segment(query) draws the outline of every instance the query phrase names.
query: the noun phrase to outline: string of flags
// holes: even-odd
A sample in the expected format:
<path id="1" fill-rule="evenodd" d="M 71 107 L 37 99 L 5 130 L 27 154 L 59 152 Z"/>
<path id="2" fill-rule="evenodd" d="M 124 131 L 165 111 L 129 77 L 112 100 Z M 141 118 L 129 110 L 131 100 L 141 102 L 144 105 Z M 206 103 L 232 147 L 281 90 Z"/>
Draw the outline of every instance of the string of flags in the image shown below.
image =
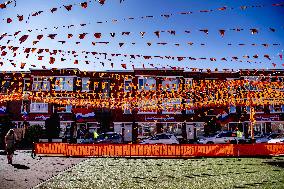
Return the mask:
<path id="1" fill-rule="evenodd" d="M 14 1 L 7 1 L 3 3 L 0 4 L 0 9 L 4 9 L 8 7 L 6 6 L 14 2 L 15 3 L 14 8 L 16 5 L 16 0 L 12 0 Z"/>
<path id="2" fill-rule="evenodd" d="M 233 10 L 237 9 L 244 10 L 251 8 L 261 8 L 269 6 L 276 7 L 283 7 L 284 3 L 275 3 L 273 4 L 252 5 L 247 5 L 236 7 L 231 7 L 225 6 L 215 9 L 210 9 L 200 10 L 195 12 L 191 11 L 174 13 L 168 14 L 162 14 L 158 17 L 166 18 L 170 18 L 171 16 L 178 15 L 190 15 L 194 13 L 208 13 L 218 11 L 224 11 Z M 53 13 L 54 13 L 60 9 L 64 9 L 68 11 L 68 12 L 73 10 L 71 9 L 75 6 L 78 6 L 83 8 L 84 9 L 88 8 L 88 3 L 89 3 L 93 2 L 91 0 L 83 2 L 66 5 L 63 5 L 59 7 L 55 7 L 48 10 L 49 11 L 44 11 L 42 10 L 33 12 L 29 14 L 26 20 L 27 24 L 30 18 L 38 16 L 48 12 Z M 103 21 L 97 21 L 96 23 L 100 24 L 103 23 L 117 23 L 118 21 L 122 21 L 138 19 L 147 19 L 156 17 L 158 16 L 142 16 L 138 17 L 132 17 L 120 19 L 115 19 Z M 25 20 L 24 15 L 21 15 L 17 14 L 17 18 L 3 18 L 2 20 L 7 23 L 9 24 L 13 22 L 15 20 L 21 22 Z M 105 0 L 98 0 L 98 1 L 101 5 L 105 5 Z M 119 1 L 122 2 L 121 0 Z"/>
<path id="3" fill-rule="evenodd" d="M 51 10 L 46 11 L 40 10 L 42 11 L 35 11 L 29 14 L 26 20 L 26 23 L 28 23 L 28 21 L 31 17 L 35 17 L 40 15 L 43 13 L 49 12 L 53 13 L 57 11 L 59 9 L 66 9 L 67 11 L 71 11 L 74 6 L 79 6 L 85 9 L 88 7 L 88 4 L 93 2 L 94 1 L 96 2 L 97 1 L 99 4 L 104 5 L 106 1 L 106 0 L 89 0 L 84 2 L 71 4 L 67 5 L 63 5 L 59 7 L 55 7 L 50 9 Z M 25 19 L 24 15 L 21 15 L 17 14 L 17 18 L 3 18 L 2 20 L 9 24 L 13 22 L 13 20 L 16 20 L 20 22 L 24 21 Z M 0 4 L 0 7 L 1 9 L 6 8 L 7 5 L 13 2 L 14 1 L 7 1 L 6 3 Z M 125 0 L 120 0 L 120 3 L 124 1 Z M 16 7 L 16 0 L 14 0 L 15 4 Z"/>
<path id="4" fill-rule="evenodd" d="M 50 56 L 60 54 L 63 56 L 68 55 L 72 55 L 77 58 L 78 54 L 82 54 L 86 58 L 88 58 L 88 55 L 94 55 L 92 56 L 100 55 L 104 56 L 105 59 L 107 59 L 107 56 L 112 57 L 122 57 L 126 58 L 127 57 L 131 59 L 142 58 L 146 60 L 152 59 L 154 58 L 165 59 L 182 61 L 185 60 L 190 60 L 194 61 L 199 60 L 207 60 L 216 61 L 219 59 L 213 57 L 209 58 L 204 57 L 196 58 L 198 57 L 180 56 L 175 56 L 167 55 L 163 56 L 159 55 L 153 55 L 131 54 L 111 53 L 92 51 L 82 51 L 68 50 L 56 49 L 40 48 L 28 47 L 6 46 L 2 46 L 0 45 L 1 54 L 2 58 L 8 54 L 8 52 L 4 50 L 11 50 L 13 54 L 14 52 L 14 57 L 17 56 L 18 50 L 21 49 L 24 51 L 22 52 L 27 54 L 32 53 L 38 53 L 36 54 L 49 53 Z M 243 55 L 242 57 L 234 56 L 228 57 L 224 57 L 219 60 L 224 61 L 237 61 L 241 59 L 242 58 L 247 59 L 254 58 L 252 59 L 257 59 L 261 57 L 260 55 L 256 54 L 254 55 Z M 268 54 L 264 54 L 262 57 L 266 58 L 268 60 L 272 60 L 273 58 Z M 283 53 L 278 53 L 279 57 L 282 62 L 283 59 Z M 28 58 L 28 56 L 25 57 Z"/>
<path id="5" fill-rule="evenodd" d="M 0 46 L 1 53 L 0 56 L 0 60 L 5 58 L 8 54 L 7 50 L 12 51 L 13 57 L 17 57 L 18 55 L 25 54 L 25 58 L 29 58 L 32 53 L 36 57 L 38 61 L 43 61 L 44 59 L 48 60 L 50 65 L 60 61 L 60 62 L 73 61 L 74 64 L 78 64 L 81 62 L 86 64 L 95 63 L 99 63 L 88 60 L 79 60 L 78 57 L 80 53 L 85 59 L 90 58 L 89 56 L 90 54 L 92 59 L 94 58 L 99 59 L 96 55 L 104 56 L 103 58 L 109 62 L 112 68 L 114 67 L 114 63 L 112 62 L 112 58 L 120 57 L 123 58 L 129 58 L 130 62 L 134 63 L 130 60 L 139 58 L 145 60 L 156 59 L 158 58 L 164 60 L 188 61 L 188 60 L 192 61 L 205 60 L 213 62 L 222 61 L 233 61 L 253 63 L 257 63 L 256 61 L 260 56 L 257 54 L 251 56 L 247 55 L 240 57 L 235 56 L 229 57 L 224 57 L 219 59 L 212 57 L 209 58 L 205 57 L 198 58 L 190 57 L 168 56 L 150 56 L 135 54 L 119 54 L 107 53 L 83 51 L 79 52 L 75 51 L 69 51 L 61 50 L 24 47 L 4 46 Z M 271 61 L 275 58 L 267 54 L 263 54 L 263 58 L 267 59 L 267 61 Z M 183 68 L 189 69 L 189 67 L 175 67 L 170 65 L 166 65 L 173 69 L 185 69 Z M 13 59 L 6 59 L 15 67 L 17 65 Z M 127 69 L 127 63 L 121 63 L 121 68 Z M 283 53 L 277 53 L 281 61 L 283 60 Z M 22 62 L 19 68 L 24 69 L 26 63 Z M 103 67 L 105 66 L 105 62 L 102 61 L 100 62 Z M 152 67 L 157 67 L 153 64 L 147 63 Z M 273 67 L 276 67 L 276 63 L 272 62 Z M 67 60 L 67 56 L 74 57 Z M 36 65 L 32 63 L 31 67 L 36 67 Z M 135 64 L 132 64 L 132 68 L 135 69 Z M 142 67 L 145 68 L 144 63 L 141 63 Z M 23 52 L 19 52 L 19 48 L 23 50 Z M 61 57 L 55 57 L 61 54 Z M 2 61 L 0 66 L 4 64 Z M 42 66 L 44 70 L 46 66 Z M 124 59 L 120 61 L 125 61 Z M 284 66 L 284 64 L 281 65 Z"/>
<path id="6" fill-rule="evenodd" d="M 89 22 L 87 23 L 76 24 L 57 26 L 40 28 L 21 30 L 11 33 L 6 33 L 8 32 L 1 34 L 2 38 L 6 36 L 16 36 L 20 33 L 30 33 L 34 31 L 39 31 L 52 30 L 54 31 L 60 29 L 70 29 L 74 27 L 78 28 L 79 27 L 85 27 L 92 24 Z M 224 37 L 226 32 L 232 31 L 239 32 L 243 31 L 247 31 L 254 35 L 258 34 L 262 31 L 265 31 L 276 32 L 281 29 L 281 30 L 284 29 L 283 25 L 282 27 L 277 28 L 273 27 L 261 28 L 260 27 L 256 28 L 242 28 L 238 27 L 234 28 L 225 28 L 219 29 L 217 30 L 221 37 Z M 159 38 L 161 34 L 166 33 L 167 33 L 174 36 L 179 33 L 182 33 L 189 34 L 193 32 L 198 31 L 207 34 L 212 33 L 210 29 L 205 28 L 201 29 L 189 29 L 182 31 L 177 31 L 172 29 L 166 30 L 159 30 L 152 32 L 148 32 L 142 31 L 138 33 L 143 39 L 145 35 L 149 33 L 151 34 L 153 33 Z M 109 34 L 101 33 L 97 33 L 97 36 L 104 37 L 109 35 L 112 37 L 116 37 L 117 35 L 126 36 L 132 35 L 135 32 L 126 31 L 122 31 L 124 32 L 109 32 Z M 72 34 L 68 34 L 69 39 L 70 38 L 76 35 Z M 87 33 L 85 34 L 89 34 L 90 33 L 83 32 L 82 34 Z M 217 31 L 213 30 L 213 33 Z"/>
<path id="7" fill-rule="evenodd" d="M 37 40 L 33 41 L 33 44 L 35 44 L 45 37 L 52 39 L 56 39 L 54 38 L 59 34 L 38 34 L 37 36 Z M 175 30 L 169 30 L 165 31 L 161 30 L 162 31 L 154 31 L 153 34 L 155 34 L 159 39 L 162 33 L 168 33 L 171 35 L 175 36 L 178 32 Z M 14 37 L 16 38 L 22 31 L 17 31 L 12 34 L 4 33 L 0 35 L 0 41 L 5 38 Z M 124 36 L 128 36 L 132 34 L 132 32 L 110 32 L 109 35 L 113 38 L 117 36 L 118 35 Z M 224 37 L 225 33 L 225 31 L 242 31 L 245 29 L 237 28 L 227 30 L 221 29 L 219 31 L 221 37 Z M 90 35 L 92 35 L 95 39 L 100 39 L 106 36 L 106 34 L 98 33 L 94 33 Z M 78 35 L 78 39 L 82 40 L 86 38 L 90 33 L 84 32 L 79 34 Z M 29 36 L 30 35 L 25 34 L 19 39 L 20 43 L 24 42 Z M 254 28 L 250 29 L 249 29 L 253 35 L 259 33 L 259 29 Z M 75 34 L 69 33 L 65 36 L 69 39 L 70 39 L 74 38 Z M 203 32 L 207 34 L 209 33 L 209 29 L 199 29 L 200 32 Z M 146 32 L 139 32 L 139 34 L 143 39 L 146 33 Z M 276 31 L 276 29 L 271 27 L 270 26 L 269 31 L 274 32 Z M 188 34 L 192 32 L 189 30 L 185 30 L 183 33 Z M 61 40 L 57 42 L 59 42 L 63 44 L 66 43 L 66 40 Z M 69 28 L 75 25 L 69 25 L 67 26 L 61 26 L 64 28 L 66 27 Z M 263 46 L 267 47 L 270 45 L 268 44 L 262 44 Z M 188 45 L 193 45 L 193 43 L 189 42 Z M 81 24 L 80 26 L 85 26 L 85 24 Z M 151 42 L 148 43 L 148 45 L 151 46 Z M 246 45 L 242 43 L 241 43 L 238 45 Z M 257 44 L 252 44 L 253 46 L 257 46 Z M 159 44 L 163 45 L 163 42 L 159 43 Z M 280 45 L 278 44 L 271 44 L 274 45 Z M 201 43 L 200 45 L 206 45 Z M 30 32 L 33 30 L 29 30 Z"/>

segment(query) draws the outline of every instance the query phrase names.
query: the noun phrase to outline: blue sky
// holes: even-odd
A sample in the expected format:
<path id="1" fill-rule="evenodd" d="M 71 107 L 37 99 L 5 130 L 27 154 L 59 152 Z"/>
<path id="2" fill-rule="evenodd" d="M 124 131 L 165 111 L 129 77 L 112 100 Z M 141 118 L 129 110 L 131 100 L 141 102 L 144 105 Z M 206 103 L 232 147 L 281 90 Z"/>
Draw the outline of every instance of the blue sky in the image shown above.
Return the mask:
<path id="1" fill-rule="evenodd" d="M 132 69 L 132 65 L 142 68 L 142 64 L 149 68 L 154 68 L 150 64 L 158 67 L 165 66 L 207 68 L 213 69 L 217 68 L 221 69 L 225 68 L 236 69 L 253 68 L 260 69 L 273 68 L 272 63 L 277 64 L 276 68 L 283 68 L 284 61 L 279 58 L 278 54 L 283 53 L 284 37 L 284 7 L 272 7 L 272 3 L 281 3 L 281 0 L 255 0 L 251 1 L 235 0 L 220 0 L 216 1 L 208 0 L 199 1 L 193 0 L 126 0 L 121 4 L 116 0 L 107 0 L 103 7 L 94 1 L 88 4 L 88 9 L 83 9 L 79 6 L 74 6 L 70 12 L 62 8 L 52 14 L 49 10 L 54 7 L 82 2 L 77 0 L 54 1 L 46 0 L 17 0 L 17 7 L 9 5 L 7 9 L 0 10 L 1 25 L 0 33 L 13 33 L 19 30 L 23 31 L 16 37 L 6 37 L 0 41 L 0 45 L 7 46 L 7 40 L 12 40 L 9 45 L 21 47 L 28 47 L 84 51 L 91 51 L 111 53 L 151 55 L 164 56 L 182 56 L 199 58 L 203 57 L 210 58 L 217 58 L 216 62 L 205 60 L 192 61 L 187 59 L 183 61 L 158 59 L 146 60 L 141 58 L 133 59 L 121 57 L 104 59 L 102 55 L 98 60 L 91 55 L 86 58 L 80 55 L 76 58 L 70 56 L 64 56 L 67 60 L 63 62 L 59 61 L 62 56 L 55 56 L 56 64 L 49 65 L 49 55 L 45 54 L 45 58 L 40 62 L 33 52 L 27 59 L 23 53 L 14 56 L 10 53 L 1 59 L 4 63 L 0 70 L 20 70 L 20 62 L 27 63 L 24 70 L 28 70 L 33 64 L 39 68 L 43 66 L 60 68 L 77 67 L 83 70 L 122 70 L 121 63 L 126 64 L 128 69 Z M 29 19 L 28 23 L 15 21 L 17 14 L 24 15 L 25 21 L 29 13 L 44 10 L 41 15 Z M 230 61 L 230 57 L 238 57 L 242 60 L 246 60 L 243 55 L 252 56 L 256 54 L 260 55 L 258 59 L 250 58 L 258 63 L 251 63 L 235 61 Z M 176 30 L 176 36 L 163 32 L 159 39 L 153 32 L 161 30 Z M 216 11 L 208 13 L 200 13 L 199 10 L 214 10 L 226 6 L 234 10 Z M 256 5 L 267 5 L 261 8 L 248 8 L 242 11 L 239 7 L 245 5 L 249 6 Z M 18 39 L 25 34 L 31 35 L 26 42 L 20 44 Z M 32 46 L 32 41 L 36 40 L 36 36 L 42 34 L 46 36 L 38 43 Z M 118 23 L 109 23 L 97 24 L 97 21 L 107 21 L 118 18 Z M 76 25 L 69 29 L 65 28 L 53 29 L 54 26 L 72 25 Z M 101 42 L 108 41 L 109 45 L 99 45 L 93 46 L 91 42 Z M 14 21 L 9 25 L 2 20 L 10 16 Z M 250 28 L 257 28 L 260 32 L 255 35 L 250 34 Z M 27 32 L 28 29 L 45 28 L 49 29 L 42 31 Z M 17 64 L 15 69 L 6 59 L 14 59 Z M 77 39 L 80 33 L 88 33 L 84 40 Z M 54 40 L 48 39 L 46 34 L 58 34 Z M 225 36 L 221 38 L 218 29 L 226 29 Z M 248 45 L 253 43 L 258 44 L 268 43 L 269 47 Z M 93 33 L 102 33 L 103 37 L 99 39 L 94 38 Z M 162 14 L 175 14 L 167 19 L 160 16 Z M 245 30 L 238 32 L 228 30 L 235 28 L 242 28 Z M 181 15 L 177 13 L 191 11 L 194 13 L 187 15 Z M 122 36 L 120 32 L 131 32 L 130 36 Z M 66 38 L 68 33 L 75 34 L 71 40 Z M 165 46 L 154 44 L 160 42 L 168 42 Z M 208 35 L 198 30 L 209 29 Z M 141 16 L 151 16 L 155 18 L 141 19 Z M 272 60 L 264 58 L 265 54 L 269 54 Z M 269 27 L 275 28 L 277 32 L 270 32 Z M 146 32 L 145 37 L 141 38 L 140 32 Z M 109 33 L 116 32 L 116 36 L 112 38 Z M 78 65 L 73 64 L 75 59 L 80 60 Z M 83 23 L 88 23 L 84 28 L 78 25 Z M 122 19 L 134 16 L 135 20 Z M 58 43 L 59 40 L 66 40 L 65 44 Z M 226 57 L 228 61 L 221 61 L 221 57 Z M 122 42 L 126 43 L 121 47 L 117 44 Z M 146 44 L 149 42 L 153 43 L 150 47 Z M 191 30 L 188 35 L 184 30 Z M 91 61 L 87 66 L 85 60 Z M 182 45 L 174 46 L 175 42 Z M 281 46 L 271 46 L 275 43 Z M 246 46 L 239 46 L 242 42 Z M 110 63 L 115 64 L 113 69 Z M 191 46 L 186 43 L 193 42 Z M 80 40 L 80 44 L 74 44 Z M 104 66 L 99 62 L 105 62 Z M 201 47 L 201 43 L 206 44 Z M 227 45 L 232 42 L 232 46 Z M 137 44 L 132 45 L 133 41 Z M 22 52 L 19 48 L 18 52 Z"/>

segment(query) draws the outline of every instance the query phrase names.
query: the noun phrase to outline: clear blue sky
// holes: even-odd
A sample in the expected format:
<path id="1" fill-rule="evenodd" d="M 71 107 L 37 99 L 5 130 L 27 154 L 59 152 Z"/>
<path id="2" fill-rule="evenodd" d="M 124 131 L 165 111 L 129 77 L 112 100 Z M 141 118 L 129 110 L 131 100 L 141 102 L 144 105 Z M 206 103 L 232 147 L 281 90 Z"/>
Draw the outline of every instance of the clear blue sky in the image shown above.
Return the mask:
<path id="1" fill-rule="evenodd" d="M 0 45 L 6 45 L 7 40 L 12 40 L 9 45 L 24 47 L 31 47 L 57 49 L 81 51 L 93 51 L 111 53 L 180 56 L 187 56 L 199 58 L 204 57 L 208 58 L 213 57 L 219 60 L 215 62 L 203 60 L 194 61 L 186 60 L 179 62 L 175 60 L 167 61 L 159 59 L 148 60 L 140 59 L 132 59 L 120 57 L 116 58 L 109 57 L 111 61 L 105 60 L 102 55 L 100 59 L 95 59 L 91 54 L 86 58 L 78 56 L 79 65 L 72 64 L 75 58 L 66 56 L 66 62 L 60 62 L 60 56 L 55 56 L 56 64 L 50 65 L 48 56 L 39 62 L 33 53 L 27 59 L 22 53 L 15 58 L 10 54 L 3 58 L 5 63 L 0 70 L 20 70 L 20 62 L 27 63 L 25 70 L 31 68 L 30 64 L 36 64 L 38 69 L 42 66 L 51 67 L 77 67 L 83 70 L 108 70 L 112 69 L 121 70 L 121 63 L 127 64 L 127 69 L 132 69 L 132 63 L 137 67 L 142 67 L 142 62 L 147 67 L 152 68 L 148 63 L 159 67 L 169 65 L 173 66 L 218 69 L 228 68 L 232 69 L 255 68 L 273 68 L 272 63 L 276 63 L 278 68 L 284 68 L 278 54 L 283 53 L 284 37 L 284 7 L 276 7 L 268 6 L 274 3 L 281 3 L 281 0 L 255 0 L 251 1 L 237 0 L 205 0 L 201 1 L 191 0 L 126 0 L 121 4 L 116 0 L 107 0 L 104 6 L 99 5 L 96 1 L 89 3 L 87 9 L 83 9 L 79 6 L 74 6 L 70 12 L 63 7 L 53 14 L 50 13 L 49 9 L 84 1 L 72 0 L 59 1 L 43 0 L 17 0 L 17 7 L 9 5 L 7 9 L 0 10 L 1 25 L 0 33 L 13 33 L 19 30 L 23 31 L 16 37 L 6 37 L 0 41 Z M 244 60 L 243 55 L 253 55 L 257 54 L 261 57 L 254 60 L 259 63 L 253 63 L 230 61 L 219 61 L 223 57 L 231 57 L 236 56 Z M 30 18 L 28 23 L 15 21 L 17 14 L 23 14 L 26 20 L 28 14 L 40 10 L 46 11 L 39 16 Z M 91 23 L 85 27 L 73 27 L 69 29 L 62 29 L 53 30 L 53 26 L 72 25 L 78 25 L 82 23 Z M 224 11 L 216 11 L 209 13 L 198 13 L 199 10 L 214 10 L 223 6 L 232 7 L 236 9 Z M 116 19 L 120 19 L 133 17 L 137 19 L 110 23 L 98 24 L 95 22 Z M 217 30 L 222 29 L 227 30 L 238 27 L 246 30 L 240 32 L 226 31 L 223 39 Z M 163 32 L 158 39 L 153 32 L 159 30 L 176 30 L 176 36 Z M 191 15 L 173 15 L 168 20 L 159 15 L 163 14 L 178 13 L 192 11 Z M 243 11 L 239 7 L 244 5 L 268 5 L 263 8 L 249 8 Z M 261 44 L 266 43 L 270 44 L 277 43 L 281 46 L 270 46 L 266 48 L 262 46 L 250 46 L 251 43 Z M 33 46 L 32 43 L 38 34 L 45 34 L 44 38 L 37 44 Z M 26 42 L 20 44 L 18 38 L 27 33 L 31 36 Z M 17 63 L 16 69 L 4 59 L 12 57 Z M 44 28 L 51 28 L 47 30 L 28 33 L 27 29 Z M 92 46 L 92 42 L 109 41 L 111 44 Z M 146 43 L 148 42 L 156 43 L 165 42 L 170 43 L 164 46 L 153 44 L 150 48 Z M 249 28 L 259 28 L 259 34 L 251 35 Z M 93 34 L 100 31 L 104 36 L 100 39 L 95 39 Z M 83 41 L 78 39 L 79 33 L 89 33 Z M 5 23 L 2 19 L 10 17 L 14 19 L 12 24 Z M 49 39 L 45 35 L 54 33 L 58 34 L 54 40 Z M 272 58 L 271 62 L 262 56 L 268 53 Z M 208 35 L 198 31 L 200 29 L 209 29 Z M 66 38 L 68 33 L 76 34 L 71 40 Z M 138 17 L 154 15 L 152 19 L 142 19 Z M 120 32 L 131 32 L 130 36 L 121 36 Z M 110 38 L 110 32 L 116 32 L 116 37 Z M 138 32 L 146 32 L 143 39 Z M 66 40 L 67 42 L 63 45 L 57 40 Z M 275 28 L 276 32 L 269 31 L 269 27 Z M 90 60 L 90 64 L 86 65 L 83 60 Z M 119 47 L 119 42 L 126 42 L 123 46 Z M 191 34 L 186 34 L 184 30 L 190 30 Z M 179 47 L 172 45 L 175 43 L 181 43 Z M 114 62 L 114 68 L 110 67 L 110 62 Z M 245 46 L 237 46 L 241 43 L 248 44 Z M 103 68 L 100 62 L 106 62 Z M 78 46 L 75 41 L 82 41 Z M 193 41 L 192 46 L 186 44 Z M 131 45 L 133 41 L 137 45 Z M 202 42 L 206 46 L 200 46 Z M 230 42 L 233 46 L 227 46 Z"/>

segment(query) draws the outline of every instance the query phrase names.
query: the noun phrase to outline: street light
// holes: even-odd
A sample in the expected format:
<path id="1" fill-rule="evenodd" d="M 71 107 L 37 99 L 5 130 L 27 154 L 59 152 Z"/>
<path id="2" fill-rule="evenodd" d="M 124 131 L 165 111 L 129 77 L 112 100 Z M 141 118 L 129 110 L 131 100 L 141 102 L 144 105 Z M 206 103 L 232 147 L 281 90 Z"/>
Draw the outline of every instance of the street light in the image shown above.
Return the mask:
<path id="1" fill-rule="evenodd" d="M 250 122 L 251 136 L 253 142 L 254 140 L 254 125 L 256 121 L 254 117 L 255 113 L 255 111 L 254 107 L 250 107 Z"/>

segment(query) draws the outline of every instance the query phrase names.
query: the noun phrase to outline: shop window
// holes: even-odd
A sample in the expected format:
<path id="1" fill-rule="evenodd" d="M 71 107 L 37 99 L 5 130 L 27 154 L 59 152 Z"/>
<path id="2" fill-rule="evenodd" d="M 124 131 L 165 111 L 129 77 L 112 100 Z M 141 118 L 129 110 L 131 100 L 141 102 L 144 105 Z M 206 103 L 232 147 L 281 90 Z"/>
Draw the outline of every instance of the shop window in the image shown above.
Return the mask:
<path id="1" fill-rule="evenodd" d="M 71 135 L 70 130 L 72 122 L 60 122 L 60 131 L 59 138 L 70 138 L 70 133 Z"/>
<path id="2" fill-rule="evenodd" d="M 48 103 L 38 102 L 32 101 L 30 105 L 30 112 L 33 113 L 48 113 Z"/>
<path id="3" fill-rule="evenodd" d="M 177 136 L 181 136 L 182 134 L 182 123 L 164 123 L 163 126 L 163 132 L 167 133 L 171 133 Z"/>
<path id="4" fill-rule="evenodd" d="M 204 123 L 195 123 L 196 133 L 197 138 L 199 136 L 204 136 L 205 133 L 204 128 Z"/>
<path id="5" fill-rule="evenodd" d="M 146 91 L 152 90 L 156 90 L 156 81 L 154 77 L 142 77 L 138 78 L 138 89 L 141 90 L 148 90 Z"/>
<path id="6" fill-rule="evenodd" d="M 156 124 L 154 123 L 142 123 L 138 124 L 138 136 L 139 138 L 143 138 L 155 135 L 157 131 L 156 126 Z"/>
<path id="7" fill-rule="evenodd" d="M 98 124 L 99 123 L 92 122 L 94 123 L 87 123 L 87 127 L 89 131 L 89 132 L 93 134 L 95 130 L 97 133 L 99 129 L 100 128 Z"/>
<path id="8" fill-rule="evenodd" d="M 82 77 L 82 91 L 87 92 L 89 92 L 90 79 L 88 77 L 84 77 L 83 79 Z"/>

